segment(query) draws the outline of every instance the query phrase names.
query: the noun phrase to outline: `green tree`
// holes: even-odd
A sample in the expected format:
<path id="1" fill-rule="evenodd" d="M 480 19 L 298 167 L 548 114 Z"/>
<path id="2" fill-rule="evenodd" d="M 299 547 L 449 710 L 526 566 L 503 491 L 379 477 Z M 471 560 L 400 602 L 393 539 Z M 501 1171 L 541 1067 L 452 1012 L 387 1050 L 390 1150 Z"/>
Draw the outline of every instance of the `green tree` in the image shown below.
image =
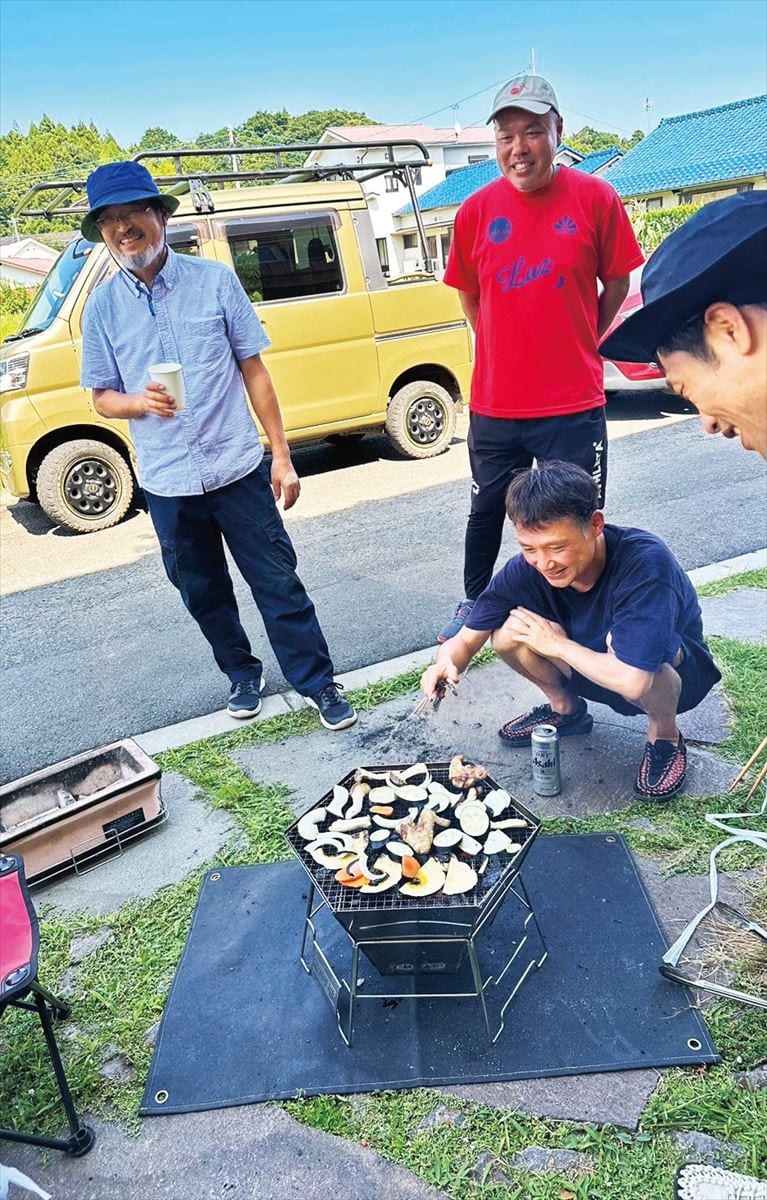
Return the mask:
<path id="1" fill-rule="evenodd" d="M 638 129 L 634 131 L 630 138 L 620 138 L 613 132 L 599 130 L 589 126 L 585 126 L 571 136 L 565 136 L 565 143 L 584 155 L 598 151 L 617 147 L 625 153 L 643 139 L 644 135 L 642 131 Z"/>

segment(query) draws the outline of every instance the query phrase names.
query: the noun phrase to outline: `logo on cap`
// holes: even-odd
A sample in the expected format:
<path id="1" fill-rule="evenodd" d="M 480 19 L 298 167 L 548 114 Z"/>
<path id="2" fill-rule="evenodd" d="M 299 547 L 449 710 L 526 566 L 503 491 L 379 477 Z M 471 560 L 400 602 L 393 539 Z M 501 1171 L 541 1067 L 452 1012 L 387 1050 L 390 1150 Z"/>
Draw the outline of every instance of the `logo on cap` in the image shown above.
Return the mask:
<path id="1" fill-rule="evenodd" d="M 517 95 L 521 93 L 523 89 L 518 85 L 511 88 L 509 93 L 512 95 Z"/>

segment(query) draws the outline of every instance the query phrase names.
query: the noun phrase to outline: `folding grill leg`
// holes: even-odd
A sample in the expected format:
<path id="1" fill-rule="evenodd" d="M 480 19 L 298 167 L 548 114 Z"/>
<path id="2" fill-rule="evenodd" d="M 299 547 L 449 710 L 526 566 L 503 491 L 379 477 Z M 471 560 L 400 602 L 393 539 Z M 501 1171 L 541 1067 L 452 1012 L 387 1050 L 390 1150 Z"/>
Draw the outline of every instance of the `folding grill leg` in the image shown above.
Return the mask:
<path id="1" fill-rule="evenodd" d="M 543 954 L 537 961 L 536 965 L 539 969 L 543 964 L 548 956 L 548 949 L 533 907 L 521 873 L 520 873 L 515 882 L 518 882 L 523 894 L 524 901 L 531 914 L 534 925 L 543 949 Z"/>
<path id="2" fill-rule="evenodd" d="M 488 1037 L 491 1041 L 493 1040 L 485 994 L 480 968 L 473 939 L 469 937 L 468 942 L 468 952 L 473 978 L 482 1009 L 487 1031 Z"/>
<path id="3" fill-rule="evenodd" d="M 314 882 L 310 881 L 306 908 L 304 925 L 300 956 L 301 963 L 307 973 L 311 974 L 311 970 L 306 961 L 305 955 L 307 939 L 307 935 L 311 929 L 313 942 L 314 938 L 313 931 L 311 924 L 311 916 L 314 893 Z"/>

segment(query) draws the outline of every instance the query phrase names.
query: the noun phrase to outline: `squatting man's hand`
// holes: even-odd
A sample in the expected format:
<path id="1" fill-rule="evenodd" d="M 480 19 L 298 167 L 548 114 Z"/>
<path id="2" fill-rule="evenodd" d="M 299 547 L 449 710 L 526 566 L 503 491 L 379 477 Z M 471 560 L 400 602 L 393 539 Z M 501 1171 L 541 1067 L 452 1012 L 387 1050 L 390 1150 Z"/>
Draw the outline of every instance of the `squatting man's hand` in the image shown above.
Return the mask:
<path id="1" fill-rule="evenodd" d="M 176 410 L 174 397 L 167 391 L 164 385 L 150 380 L 145 386 L 143 392 L 136 394 L 139 410 L 137 415 L 144 415 L 151 414 L 165 418 L 169 418 L 175 415 Z"/>
<path id="2" fill-rule="evenodd" d="M 291 508 L 298 499 L 301 487 L 299 478 L 294 468 L 290 456 L 286 457 L 273 457 L 271 467 L 271 485 L 276 502 L 283 497 L 283 506 L 285 510 Z"/>
<path id="3" fill-rule="evenodd" d="M 434 700 L 444 689 L 445 680 L 457 688 L 460 681 L 460 675 L 452 660 L 442 656 L 439 662 L 430 666 L 424 673 L 420 682 L 421 689 L 430 700 Z"/>
<path id="4" fill-rule="evenodd" d="M 515 639 L 542 656 L 549 658 L 558 657 L 562 643 L 567 640 L 567 634 L 560 625 L 522 607 L 518 607 L 512 610 L 503 628 L 510 633 Z"/>

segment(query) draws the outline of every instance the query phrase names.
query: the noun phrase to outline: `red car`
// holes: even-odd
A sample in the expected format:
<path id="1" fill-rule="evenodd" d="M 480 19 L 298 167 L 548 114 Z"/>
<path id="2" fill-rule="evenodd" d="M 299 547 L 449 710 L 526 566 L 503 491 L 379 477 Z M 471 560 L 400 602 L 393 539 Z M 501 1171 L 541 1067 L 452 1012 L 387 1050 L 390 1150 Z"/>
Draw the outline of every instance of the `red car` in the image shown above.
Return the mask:
<path id="1" fill-rule="evenodd" d="M 666 388 L 664 372 L 657 363 L 627 363 L 604 360 L 604 392 L 643 390 L 657 390 Z M 610 333 L 624 320 L 642 306 L 640 287 L 641 267 L 631 272 L 629 291 L 614 320 L 607 331 L 605 337 Z"/>

